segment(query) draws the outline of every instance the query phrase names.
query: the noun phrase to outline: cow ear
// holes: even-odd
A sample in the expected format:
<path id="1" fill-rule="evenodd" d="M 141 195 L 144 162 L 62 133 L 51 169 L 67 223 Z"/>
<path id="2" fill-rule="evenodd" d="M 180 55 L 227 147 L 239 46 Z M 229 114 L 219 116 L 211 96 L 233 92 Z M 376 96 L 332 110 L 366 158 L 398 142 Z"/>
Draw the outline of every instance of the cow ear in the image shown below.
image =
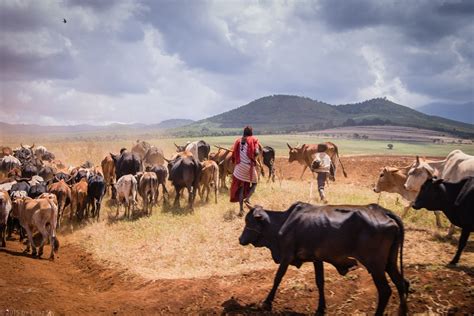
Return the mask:
<path id="1" fill-rule="evenodd" d="M 432 183 L 438 185 L 442 183 L 443 183 L 443 179 L 440 179 L 436 177 L 433 177 L 432 179 Z"/>

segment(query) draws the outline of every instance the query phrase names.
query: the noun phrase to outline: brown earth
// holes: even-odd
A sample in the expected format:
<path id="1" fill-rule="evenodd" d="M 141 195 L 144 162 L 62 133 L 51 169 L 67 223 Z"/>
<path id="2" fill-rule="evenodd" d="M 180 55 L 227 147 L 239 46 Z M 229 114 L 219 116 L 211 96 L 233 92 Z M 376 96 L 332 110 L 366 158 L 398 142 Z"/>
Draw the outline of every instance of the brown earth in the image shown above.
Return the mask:
<path id="1" fill-rule="evenodd" d="M 215 276 L 199 279 L 146 280 L 118 268 L 112 269 L 108 263 L 99 262 L 78 246 L 68 242 L 67 237 L 55 262 L 41 259 L 34 259 L 22 253 L 23 246 L 17 241 L 7 241 L 7 249 L 0 249 L 0 313 L 15 315 L 40 314 L 207 314 L 261 314 L 258 306 L 271 288 L 276 265 L 238 275 L 228 276 Z M 450 243 L 442 240 L 419 245 L 421 240 L 433 240 L 433 234 L 428 231 L 410 228 L 406 232 L 406 256 L 411 264 L 405 264 L 405 275 L 410 280 L 412 291 L 407 302 L 411 313 L 474 314 L 474 262 L 461 262 L 461 266 L 455 268 L 437 264 L 413 263 L 416 257 L 430 251 L 430 243 Z M 371 279 L 364 269 L 358 269 L 343 277 L 326 263 L 326 294 L 329 314 L 346 314 L 367 313 L 371 314 L 375 311 L 376 291 Z M 290 269 L 280 287 L 275 300 L 273 312 L 277 314 L 307 314 L 315 311 L 317 296 L 313 273 L 308 265 L 300 270 Z M 342 157 L 350 178 L 341 181 L 369 186 L 382 165 L 406 165 L 414 158 L 373 156 L 367 157 Z M 302 168 L 278 159 L 284 178 L 298 178 Z M 391 314 L 396 313 L 399 300 L 392 286 L 393 292 L 387 311 Z M 474 243 L 469 242 L 465 252 L 474 252 Z M 443 259 L 452 255 L 443 253 Z"/>

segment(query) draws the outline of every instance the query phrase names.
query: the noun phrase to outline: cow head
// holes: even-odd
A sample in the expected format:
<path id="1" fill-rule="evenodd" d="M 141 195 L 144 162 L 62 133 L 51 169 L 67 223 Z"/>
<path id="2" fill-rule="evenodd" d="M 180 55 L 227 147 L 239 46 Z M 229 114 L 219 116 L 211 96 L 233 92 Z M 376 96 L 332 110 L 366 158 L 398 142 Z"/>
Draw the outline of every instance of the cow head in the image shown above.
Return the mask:
<path id="1" fill-rule="evenodd" d="M 392 186 L 396 185 L 394 177 L 395 175 L 399 170 L 398 168 L 384 167 L 382 169 L 377 182 L 373 190 L 376 193 L 380 193 L 384 191 L 389 191 L 394 187 Z"/>
<path id="2" fill-rule="evenodd" d="M 446 193 L 446 189 L 442 179 L 433 178 L 429 179 L 422 185 L 414 203 L 413 203 L 412 207 L 417 210 L 423 208 L 434 211 L 438 210 L 443 208 L 442 202 L 444 201 L 444 197 Z"/>
<path id="3" fill-rule="evenodd" d="M 289 163 L 294 162 L 292 161 L 297 161 L 301 163 L 304 163 L 304 151 L 305 147 L 304 143 L 301 147 L 295 146 L 297 147 L 291 147 L 287 142 L 287 145 L 289 149 Z"/>
<path id="4" fill-rule="evenodd" d="M 404 186 L 406 190 L 413 191 L 420 191 L 421 187 L 426 181 L 426 180 L 430 179 L 435 176 L 435 171 L 426 161 L 422 160 L 417 156 L 415 162 L 412 166 L 408 172 L 407 178 Z"/>
<path id="5" fill-rule="evenodd" d="M 264 243 L 262 239 L 264 232 L 270 223 L 270 219 L 268 213 L 260 206 L 252 206 L 247 203 L 247 207 L 251 209 L 247 214 L 245 220 L 245 226 L 243 231 L 239 239 L 239 243 L 244 246 L 250 244 L 254 245 L 256 247 L 263 247 Z"/>
<path id="6" fill-rule="evenodd" d="M 185 151 L 185 147 L 187 146 L 180 146 L 175 143 L 174 144 L 177 149 L 176 153 L 177 152 L 181 152 Z"/>

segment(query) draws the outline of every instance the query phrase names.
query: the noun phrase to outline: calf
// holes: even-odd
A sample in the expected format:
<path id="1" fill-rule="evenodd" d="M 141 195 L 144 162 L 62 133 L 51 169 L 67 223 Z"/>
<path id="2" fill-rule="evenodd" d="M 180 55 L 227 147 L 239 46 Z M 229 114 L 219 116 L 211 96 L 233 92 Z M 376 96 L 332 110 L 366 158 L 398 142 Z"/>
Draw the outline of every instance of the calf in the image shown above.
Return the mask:
<path id="1" fill-rule="evenodd" d="M 169 196 L 168 192 L 166 188 L 166 182 L 168 175 L 168 173 L 167 168 L 161 165 L 157 165 L 150 168 L 147 168 L 147 172 L 148 171 L 154 172 L 157 176 L 158 184 L 158 188 L 161 184 L 162 188 L 163 196 L 164 203 L 165 201 L 165 193 L 167 197 L 168 196 Z M 157 190 L 157 200 L 159 195 Z"/>
<path id="2" fill-rule="evenodd" d="M 53 198 L 48 197 L 36 199 L 26 198 L 20 198 L 15 200 L 16 207 L 13 208 L 12 215 L 20 220 L 20 224 L 26 231 L 28 238 L 27 248 L 26 248 L 25 252 L 29 253 L 31 246 L 32 248 L 32 256 L 35 257 L 37 253 L 36 250 L 36 246 L 33 240 L 33 234 L 35 230 L 39 231 L 42 236 L 41 242 L 39 246 L 39 251 L 38 256 L 41 257 L 45 241 L 49 238 L 51 247 L 50 260 L 54 260 L 54 253 L 58 251 L 59 245 L 56 236 L 57 205 L 55 204 Z"/>
<path id="3" fill-rule="evenodd" d="M 88 179 L 88 193 L 87 191 L 88 198 L 88 202 L 89 206 L 92 210 L 91 211 L 93 219 L 95 217 L 97 221 L 99 221 L 100 213 L 101 206 L 102 200 L 106 192 L 106 183 L 103 176 L 99 173 L 93 173 Z"/>
<path id="4" fill-rule="evenodd" d="M 274 165 L 275 161 L 275 151 L 272 147 L 268 146 L 264 146 L 263 149 L 263 164 L 268 167 L 269 171 L 269 181 L 272 180 L 272 182 L 275 182 L 275 169 Z"/>
<path id="5" fill-rule="evenodd" d="M 226 179 L 227 175 L 232 175 L 234 170 L 235 165 L 232 160 L 232 150 L 216 146 L 218 149 L 218 151 L 209 155 L 209 159 L 214 161 L 218 164 L 219 168 L 219 189 L 227 189 L 226 183 Z"/>
<path id="6" fill-rule="evenodd" d="M 88 184 L 86 178 L 82 178 L 79 182 L 73 185 L 71 193 L 72 200 L 72 204 L 70 216 L 71 221 L 75 211 L 78 221 L 82 220 L 84 216 L 84 212 L 86 208 L 87 204 Z"/>
<path id="7" fill-rule="evenodd" d="M 391 290 L 385 276 L 385 271 L 389 274 L 397 288 L 400 299 L 400 313 L 407 314 L 406 300 L 408 289 L 408 281 L 404 280 L 402 258 L 404 235 L 404 228 L 401 219 L 390 211 L 375 204 L 364 206 L 336 205 L 317 206 L 301 202 L 297 202 L 284 212 L 267 211 L 260 206 L 254 206 L 246 216 L 244 229 L 239 239 L 241 246 L 251 244 L 257 247 L 266 247 L 270 249 L 273 260 L 280 264 L 272 288 L 263 305 L 267 309 L 271 309 L 273 300 L 278 287 L 289 265 L 293 265 L 298 268 L 305 262 L 313 262 L 316 276 L 316 282 L 319 292 L 319 305 L 316 313 L 321 314 L 325 312 L 323 262 L 327 262 L 333 265 L 342 276 L 356 266 L 358 262 L 365 266 L 372 276 L 378 292 L 378 302 L 376 314 L 382 316 L 391 294 Z M 397 258 L 400 249 L 400 272 L 397 267 Z"/>
<path id="8" fill-rule="evenodd" d="M 153 205 L 156 204 L 158 197 L 158 182 L 157 175 L 153 172 L 145 172 L 139 175 L 138 185 L 138 192 L 142 199 L 143 203 L 143 208 L 147 215 L 151 217 Z"/>
<path id="9" fill-rule="evenodd" d="M 202 170 L 200 179 L 199 184 L 199 194 L 202 201 L 204 196 L 207 192 L 206 198 L 206 202 L 210 201 L 209 200 L 209 195 L 212 187 L 215 195 L 215 203 L 217 203 L 217 199 L 218 191 L 217 185 L 219 180 L 219 168 L 216 162 L 211 160 L 207 160 L 202 162 Z"/>
<path id="10" fill-rule="evenodd" d="M 423 184 L 412 208 L 418 209 L 425 208 L 429 210 L 437 210 L 441 209 L 443 213 L 447 216 L 451 223 L 462 228 L 457 251 L 450 264 L 454 265 L 457 264 L 471 232 L 474 231 L 474 177 L 468 177 L 460 181 L 454 183 L 443 181 L 445 180 L 435 178 L 429 179 Z"/>
<path id="11" fill-rule="evenodd" d="M 6 243 L 7 225 L 10 212 L 12 208 L 12 203 L 7 191 L 1 190 L 0 191 L 0 233 L 1 247 L 6 247 Z"/>
<path id="12" fill-rule="evenodd" d="M 59 229 L 61 224 L 62 216 L 63 218 L 65 208 L 69 205 L 71 204 L 72 199 L 71 190 L 64 180 L 60 180 L 59 182 L 54 183 L 50 185 L 48 191 L 56 196 L 58 203 L 58 209 L 57 228 Z M 71 213 L 72 215 L 72 210 Z"/>
<path id="13" fill-rule="evenodd" d="M 137 192 L 137 181 L 134 175 L 128 174 L 120 177 L 116 184 L 112 188 L 112 199 L 117 199 L 117 207 L 116 218 L 119 214 L 120 205 L 125 205 L 125 211 L 124 218 L 130 218 L 133 212 L 133 208 L 136 202 Z"/>
<path id="14" fill-rule="evenodd" d="M 373 190 L 376 193 L 386 192 L 391 193 L 396 193 L 400 195 L 409 202 L 404 208 L 404 210 L 402 214 L 402 218 L 404 218 L 408 212 L 413 203 L 416 198 L 418 191 L 411 191 L 406 189 L 404 185 L 405 184 L 410 166 L 408 167 L 400 168 L 388 167 L 384 167 L 381 172 L 377 182 Z M 441 227 L 441 221 L 439 212 L 435 212 L 436 222 L 437 227 Z"/>

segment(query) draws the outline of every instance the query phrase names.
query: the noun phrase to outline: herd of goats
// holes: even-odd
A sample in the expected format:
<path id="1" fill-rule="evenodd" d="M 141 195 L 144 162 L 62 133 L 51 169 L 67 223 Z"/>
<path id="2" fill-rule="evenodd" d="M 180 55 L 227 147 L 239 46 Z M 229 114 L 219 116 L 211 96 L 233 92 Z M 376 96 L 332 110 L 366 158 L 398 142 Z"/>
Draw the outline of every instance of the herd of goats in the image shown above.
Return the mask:
<path id="1" fill-rule="evenodd" d="M 6 238 L 15 231 L 20 234 L 20 240 L 27 236 L 27 252 L 32 248 L 32 256 L 41 256 L 46 242 L 51 242 L 51 260 L 59 246 L 55 230 L 61 226 L 65 208 L 70 206 L 70 220 L 76 219 L 80 221 L 87 217 L 99 220 L 102 200 L 110 191 L 111 199 L 117 201 L 117 218 L 120 208 L 124 207 L 124 218 L 130 218 L 140 195 L 145 215 L 151 215 L 153 206 L 157 204 L 160 186 L 162 187 L 163 203 L 167 204 L 169 196 L 166 184 L 169 180 L 175 189 L 174 206 L 179 208 L 180 195 L 184 188 L 188 190 L 188 207 L 192 210 L 195 197 L 198 193 L 202 200 L 208 201 L 212 190 L 217 204 L 218 189 L 226 187 L 226 177 L 233 172 L 232 150 L 216 146 L 218 151 L 210 153 L 211 146 L 202 140 L 180 146 L 176 145 L 177 150 L 171 159 L 166 159 L 161 149 L 138 139 L 130 151 L 123 147 L 118 154 L 109 153 L 102 161 L 100 168 L 87 161 L 79 167 L 67 167 L 43 146 L 23 145 L 13 150 L 8 147 L 0 147 L 0 232 L 1 246 L 6 247 Z M 466 154 L 459 150 L 454 150 L 443 160 L 429 160 L 417 158 L 411 165 L 404 168 L 384 167 L 373 191 L 397 193 L 410 202 L 402 217 L 410 207 L 444 212 L 452 224 L 462 228 L 457 251 L 450 264 L 456 264 L 474 226 L 474 157 Z M 270 306 L 277 287 L 286 270 L 278 256 L 282 256 L 283 248 L 274 256 L 271 243 L 264 242 L 271 216 L 277 216 L 281 222 L 281 216 L 249 204 L 250 211 L 246 217 L 244 231 L 240 240 L 242 245 L 251 243 L 257 246 L 269 247 L 276 262 L 280 263 L 274 286 L 266 301 Z M 289 145 L 289 162 L 297 161 L 304 166 L 303 172 L 312 166 L 316 152 L 327 152 L 333 164 L 330 177 L 334 179 L 337 160 L 341 166 L 344 176 L 347 176 L 339 156 L 337 145 L 330 142 L 320 144 L 306 145 L 293 147 Z M 335 227 L 339 225 L 341 209 L 331 205 L 309 206 L 297 203 L 284 213 L 289 214 L 276 238 L 283 238 L 283 231 L 304 217 L 306 211 L 314 215 L 324 211 L 326 223 L 317 227 L 320 232 L 332 221 L 330 214 L 334 213 Z M 275 149 L 266 146 L 261 148 L 255 162 L 259 175 L 264 176 L 263 166 L 268 166 L 270 180 L 275 180 Z M 369 259 L 357 253 L 340 253 L 338 259 L 319 259 L 331 263 L 345 273 L 352 267 L 354 258 L 362 262 Z M 298 266 L 307 261 L 314 261 L 316 274 L 321 273 L 322 269 L 317 258 L 301 254 L 309 252 L 293 250 L 303 257 L 289 259 L 286 263 Z M 392 267 L 387 271 L 397 285 L 398 290 L 405 293 L 405 286 L 395 280 L 399 278 Z M 373 274 L 379 295 L 378 315 L 386 307 L 380 302 L 383 292 Z M 388 221 L 400 223 L 397 227 L 403 230 L 403 226 L 398 216 L 388 212 Z M 364 212 L 378 214 L 372 217 L 382 216 L 375 206 L 366 206 Z M 355 209 L 346 208 L 343 213 L 360 212 L 362 206 Z M 39 243 L 32 239 L 36 231 L 43 237 Z M 322 294 L 321 280 L 316 279 L 320 293 L 320 310 Z M 296 218 L 292 209 L 305 209 L 299 212 L 301 218 Z M 375 223 L 369 223 L 366 229 L 373 229 Z M 290 238 L 304 238 L 300 233 Z M 394 258 L 387 258 L 393 265 Z M 403 233 L 400 247 L 403 248 Z M 437 214 L 437 225 L 441 223 Z M 308 224 L 301 224 L 303 230 Z M 319 218 L 311 223 L 318 223 Z M 364 217 L 363 221 L 371 221 Z M 297 244 L 305 244 L 306 240 Z M 368 264 L 363 264 L 370 270 Z"/>

